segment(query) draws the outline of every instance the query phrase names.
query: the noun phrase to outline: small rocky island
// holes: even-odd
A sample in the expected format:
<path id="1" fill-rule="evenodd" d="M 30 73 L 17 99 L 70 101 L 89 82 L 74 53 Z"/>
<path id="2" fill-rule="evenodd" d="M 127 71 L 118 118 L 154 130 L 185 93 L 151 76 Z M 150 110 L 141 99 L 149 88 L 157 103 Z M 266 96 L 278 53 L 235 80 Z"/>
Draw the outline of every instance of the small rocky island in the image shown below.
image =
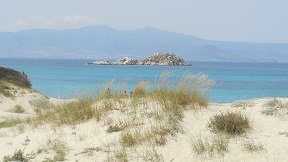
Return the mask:
<path id="1" fill-rule="evenodd" d="M 97 61 L 89 63 L 87 64 L 104 65 L 151 65 L 170 66 L 192 66 L 181 58 L 170 52 L 166 53 L 158 53 L 154 54 L 154 55 L 142 60 L 137 60 L 132 58 L 126 57 L 125 57 L 113 62 L 111 61 Z"/>

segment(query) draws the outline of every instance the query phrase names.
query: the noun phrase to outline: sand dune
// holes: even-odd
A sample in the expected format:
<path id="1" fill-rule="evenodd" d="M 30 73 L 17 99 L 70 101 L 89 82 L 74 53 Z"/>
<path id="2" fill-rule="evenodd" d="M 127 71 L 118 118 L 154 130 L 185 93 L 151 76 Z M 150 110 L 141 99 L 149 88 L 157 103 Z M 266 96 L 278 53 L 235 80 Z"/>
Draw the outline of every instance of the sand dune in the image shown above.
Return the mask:
<path id="1" fill-rule="evenodd" d="M 123 134 L 128 133 L 139 133 L 139 137 L 146 133 L 156 132 L 161 129 L 165 130 L 168 122 L 174 119 L 169 119 L 164 116 L 161 117 L 160 105 L 152 101 L 146 102 L 138 101 L 139 105 L 133 107 L 133 100 L 128 97 L 113 105 L 114 107 L 104 116 L 99 120 L 94 118 L 75 124 L 68 124 L 58 125 L 54 123 L 32 124 L 19 124 L 12 127 L 0 128 L 0 161 L 7 155 L 12 156 L 15 150 L 22 150 L 25 157 L 31 161 L 58 160 L 71 161 L 171 161 L 176 162 L 193 161 L 287 161 L 288 157 L 288 107 L 287 109 L 288 98 L 266 98 L 223 104 L 212 103 L 206 108 L 191 110 L 185 110 L 183 119 L 179 124 L 179 130 L 171 132 L 164 137 L 156 135 L 151 138 L 147 136 L 137 139 L 144 141 L 134 145 L 123 145 Z M 4 122 L 16 117 L 25 118 L 37 116 L 36 108 L 40 101 L 45 103 L 48 109 L 50 105 L 60 104 L 65 101 L 54 99 L 49 99 L 42 95 L 33 91 L 21 90 L 14 93 L 14 97 L 6 97 L 0 94 L 0 121 Z M 238 136 L 229 136 L 222 134 L 216 134 L 210 131 L 207 125 L 209 119 L 220 112 L 238 112 L 246 115 L 251 122 L 252 129 L 246 133 Z M 228 142 L 228 146 L 227 151 L 219 152 L 205 152 L 197 154 L 192 145 L 199 139 L 204 139 L 207 143 L 211 143 L 218 136 L 226 138 Z M 25 112 L 17 113 L 12 111 L 18 104 Z M 99 101 L 92 105 L 95 107 L 101 107 L 105 101 Z M 113 130 L 111 125 L 118 126 L 125 126 L 125 129 Z M 274 102 L 273 108 L 267 104 Z M 277 107 L 277 103 L 281 103 L 282 107 Z M 156 120 L 157 113 L 160 120 Z M 250 147 L 250 151 L 247 147 L 248 143 Z M 275 114 L 271 115 L 270 111 Z M 153 143 L 152 140 L 156 139 Z"/>

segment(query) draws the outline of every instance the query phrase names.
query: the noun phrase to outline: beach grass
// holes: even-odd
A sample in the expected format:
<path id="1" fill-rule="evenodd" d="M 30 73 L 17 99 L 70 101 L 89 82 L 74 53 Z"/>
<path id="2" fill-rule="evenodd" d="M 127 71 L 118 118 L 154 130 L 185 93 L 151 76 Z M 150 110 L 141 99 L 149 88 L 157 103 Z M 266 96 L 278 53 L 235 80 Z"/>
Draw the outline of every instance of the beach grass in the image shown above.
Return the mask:
<path id="1" fill-rule="evenodd" d="M 152 83 L 140 81 L 133 91 L 129 94 L 126 90 L 126 82 L 117 83 L 113 80 L 105 83 L 95 89 L 82 94 L 76 98 L 52 104 L 45 98 L 36 98 L 29 103 L 34 107 L 37 116 L 26 119 L 9 120 L 4 123 L 0 123 L 0 128 L 5 127 L 14 126 L 21 123 L 30 125 L 37 127 L 46 124 L 52 125 L 55 131 L 62 126 L 76 126 L 84 122 L 93 121 L 100 123 L 106 128 L 106 133 L 115 134 L 114 147 L 100 148 L 99 151 L 104 150 L 109 153 L 109 159 L 125 161 L 132 155 L 137 154 L 136 159 L 161 159 L 161 155 L 151 151 L 158 147 L 165 145 L 169 136 L 175 136 L 180 130 L 183 117 L 186 110 L 195 110 L 208 107 L 209 101 L 206 95 L 206 90 L 214 84 L 214 81 L 209 79 L 207 75 L 201 74 L 194 75 L 189 73 L 186 74 L 178 80 L 174 80 L 172 72 L 164 72 L 156 83 Z M 56 156 L 46 159 L 47 161 L 60 160 L 65 160 L 66 153 L 69 149 L 63 142 L 54 140 L 47 143 L 47 146 L 43 150 L 54 150 Z M 136 147 L 145 148 L 145 149 L 135 150 L 131 152 L 131 149 Z"/>
<path id="2" fill-rule="evenodd" d="M 29 160 L 26 156 L 25 158 L 24 151 L 20 150 L 16 150 L 13 155 L 4 156 L 3 161 L 4 162 L 19 161 L 24 162 L 28 162 Z"/>
<path id="3" fill-rule="evenodd" d="M 265 148 L 264 144 L 260 142 L 256 142 L 256 141 L 252 139 L 247 139 L 249 140 L 245 140 L 242 145 L 243 149 L 244 150 L 250 152 L 259 152 L 265 150 Z"/>
<path id="4" fill-rule="evenodd" d="M 25 120 L 18 118 L 8 118 L 7 120 L 0 122 L 0 128 L 4 128 L 11 127 L 15 126 L 26 121 L 27 120 Z"/>
<path id="5" fill-rule="evenodd" d="M 211 157 L 215 155 L 215 154 L 222 155 L 226 152 L 228 151 L 229 138 L 226 137 L 222 135 L 218 135 L 212 139 L 201 137 L 201 136 L 192 140 L 190 143 L 193 151 L 198 155 L 202 155 L 207 156 L 207 155 Z"/>
<path id="6" fill-rule="evenodd" d="M 218 133 L 220 132 L 225 133 L 231 135 L 240 135 L 249 131 L 252 127 L 250 120 L 245 115 L 238 112 L 230 112 L 222 113 L 221 111 L 221 113 L 214 116 L 209 119 L 208 126 L 212 132 Z"/>

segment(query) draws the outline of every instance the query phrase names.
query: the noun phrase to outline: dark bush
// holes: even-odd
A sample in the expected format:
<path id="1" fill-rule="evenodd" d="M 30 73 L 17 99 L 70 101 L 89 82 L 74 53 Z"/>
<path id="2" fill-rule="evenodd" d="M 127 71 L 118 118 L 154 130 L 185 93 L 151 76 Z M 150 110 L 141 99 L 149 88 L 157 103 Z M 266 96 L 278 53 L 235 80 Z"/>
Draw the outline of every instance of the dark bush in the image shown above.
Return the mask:
<path id="1" fill-rule="evenodd" d="M 214 116 L 210 118 L 209 122 L 208 123 L 208 127 L 212 130 L 210 131 L 216 132 L 214 133 L 221 132 L 226 133 L 232 135 L 239 135 L 244 133 L 248 131 L 251 127 L 250 123 L 247 117 L 246 116 L 239 113 L 227 112 L 229 113 L 224 114 L 222 113 Z"/>
<path id="2" fill-rule="evenodd" d="M 31 88 L 32 85 L 27 75 L 23 71 L 22 73 L 9 68 L 0 67 L 0 81 L 4 81 L 10 83 L 11 83 L 18 86 L 27 88 Z"/>

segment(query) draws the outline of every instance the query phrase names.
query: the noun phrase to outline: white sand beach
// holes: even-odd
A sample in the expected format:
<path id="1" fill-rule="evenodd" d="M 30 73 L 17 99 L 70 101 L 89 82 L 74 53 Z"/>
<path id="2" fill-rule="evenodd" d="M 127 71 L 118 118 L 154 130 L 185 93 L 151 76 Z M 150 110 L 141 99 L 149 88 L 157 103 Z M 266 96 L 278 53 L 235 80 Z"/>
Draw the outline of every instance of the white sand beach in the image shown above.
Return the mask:
<path id="1" fill-rule="evenodd" d="M 133 105 L 133 99 L 128 97 L 123 99 L 111 102 L 113 108 L 99 119 L 93 118 L 77 123 L 71 124 L 43 123 L 38 125 L 32 122 L 29 124 L 18 124 L 14 126 L 0 129 L 0 162 L 6 156 L 12 156 L 16 150 L 22 150 L 25 157 L 31 161 L 88 161 L 163 161 L 167 162 L 200 161 L 243 161 L 247 162 L 264 161 L 282 162 L 288 160 L 288 107 L 287 109 L 288 98 L 263 98 L 224 104 L 210 103 L 207 108 L 184 110 L 184 117 L 179 123 L 180 128 L 176 131 L 171 131 L 164 137 L 156 133 L 163 129 L 163 132 L 171 119 L 161 116 L 160 105 L 154 102 L 144 102 L 137 100 L 138 106 Z M 46 105 L 48 110 L 50 105 L 62 104 L 64 100 L 53 99 L 49 99 L 37 92 L 24 90 L 19 90 L 11 97 L 6 97 L 0 93 L 0 121 L 3 122 L 16 118 L 25 118 L 37 116 L 37 104 Z M 209 130 L 208 125 L 209 118 L 221 113 L 238 112 L 247 116 L 251 124 L 251 129 L 246 133 L 240 135 L 232 136 L 221 134 L 217 134 Z M 220 136 L 228 142 L 227 150 L 221 151 L 204 151 L 201 153 L 197 152 L 193 147 L 197 140 L 202 139 L 212 146 L 213 140 Z M 125 145 L 122 137 L 124 133 L 139 134 L 138 141 L 144 141 L 135 144 Z M 105 100 L 98 101 L 93 105 L 96 109 L 104 105 Z M 20 113 L 13 112 L 17 104 L 25 111 Z M 270 102 L 275 102 L 276 107 L 266 106 Z M 150 138 L 152 133 L 153 140 L 145 140 L 145 138 Z M 278 102 L 285 106 L 279 107 Z M 155 138 L 152 132 L 156 132 Z M 122 125 L 125 129 L 120 129 Z M 142 133 L 146 132 L 147 136 Z"/>

